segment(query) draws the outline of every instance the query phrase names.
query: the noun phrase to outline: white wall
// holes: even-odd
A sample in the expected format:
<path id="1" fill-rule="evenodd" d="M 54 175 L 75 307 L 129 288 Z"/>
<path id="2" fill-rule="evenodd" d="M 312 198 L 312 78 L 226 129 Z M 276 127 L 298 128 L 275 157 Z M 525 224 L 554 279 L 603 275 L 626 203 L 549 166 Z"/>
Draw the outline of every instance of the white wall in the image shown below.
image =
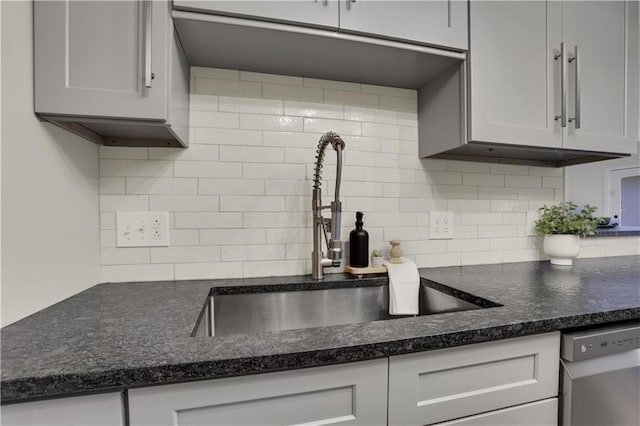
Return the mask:
<path id="1" fill-rule="evenodd" d="M 1 320 L 3 326 L 98 283 L 99 277 L 98 147 L 50 124 L 40 122 L 33 113 L 33 78 L 32 1 L 11 2 L 3 1 L 2 6 L 2 52 L 1 56 L 2 78 L 2 194 L 2 309 Z"/>
<path id="2" fill-rule="evenodd" d="M 588 204 L 598 207 L 597 213 L 604 216 L 611 214 L 608 210 L 605 184 L 608 170 L 620 167 L 636 167 L 640 166 L 640 155 L 634 155 L 632 156 L 613 160 L 609 160 L 567 167 L 565 172 L 566 198 L 580 205 Z M 640 142 L 638 148 L 640 153 Z"/>

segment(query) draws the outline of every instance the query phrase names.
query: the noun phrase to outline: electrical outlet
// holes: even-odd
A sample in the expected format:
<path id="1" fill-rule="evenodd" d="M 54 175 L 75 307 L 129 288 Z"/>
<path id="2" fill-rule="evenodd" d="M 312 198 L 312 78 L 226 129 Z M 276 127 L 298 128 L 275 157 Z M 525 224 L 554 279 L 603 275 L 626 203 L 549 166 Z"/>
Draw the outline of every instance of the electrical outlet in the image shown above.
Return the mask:
<path id="1" fill-rule="evenodd" d="M 163 246 L 169 246 L 168 223 L 168 212 L 118 212 L 116 216 L 116 247 L 140 247 Z"/>
<path id="2" fill-rule="evenodd" d="M 432 211 L 430 214 L 430 226 L 429 233 L 430 239 L 453 239 L 453 212 Z"/>

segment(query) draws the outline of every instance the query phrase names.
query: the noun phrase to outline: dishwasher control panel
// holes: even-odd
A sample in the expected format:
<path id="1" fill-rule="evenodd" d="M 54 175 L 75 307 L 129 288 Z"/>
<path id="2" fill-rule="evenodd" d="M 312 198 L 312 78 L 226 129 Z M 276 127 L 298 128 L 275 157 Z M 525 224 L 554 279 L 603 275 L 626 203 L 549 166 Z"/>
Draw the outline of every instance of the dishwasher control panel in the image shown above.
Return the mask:
<path id="1" fill-rule="evenodd" d="M 613 326 L 592 329 L 584 331 L 565 333 L 562 336 L 562 358 L 568 361 L 577 361 L 624 352 L 640 348 L 640 321 L 627 324 L 620 324 Z"/>

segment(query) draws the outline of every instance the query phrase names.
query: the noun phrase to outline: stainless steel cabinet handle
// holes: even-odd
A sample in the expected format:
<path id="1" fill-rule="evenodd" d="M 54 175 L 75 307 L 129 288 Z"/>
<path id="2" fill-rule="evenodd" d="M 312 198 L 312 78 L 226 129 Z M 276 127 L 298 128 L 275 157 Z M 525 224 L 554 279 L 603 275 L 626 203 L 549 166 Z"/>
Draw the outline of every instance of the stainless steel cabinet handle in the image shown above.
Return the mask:
<path id="1" fill-rule="evenodd" d="M 145 21 L 144 26 L 145 38 L 144 42 L 145 46 L 145 74 L 144 78 L 145 82 L 145 88 L 152 88 L 152 79 L 155 77 L 151 71 L 152 51 L 152 0 L 144 0 L 144 15 Z"/>
<path id="2" fill-rule="evenodd" d="M 561 127 L 565 128 L 567 124 L 566 115 L 566 102 L 568 94 L 567 95 L 568 88 L 566 78 L 567 80 L 567 69 L 568 63 L 566 59 L 566 51 L 565 44 L 561 42 L 560 50 L 560 54 L 554 56 L 554 60 L 561 59 L 561 113 L 559 116 L 555 116 L 554 119 L 556 120 L 560 119 Z"/>
<path id="3" fill-rule="evenodd" d="M 579 51 L 579 47 L 577 44 L 575 47 L 574 59 L 575 67 L 575 110 L 574 125 L 575 129 L 580 129 L 581 122 L 580 117 L 581 116 L 580 111 L 581 102 L 580 91 L 580 66 Z"/>

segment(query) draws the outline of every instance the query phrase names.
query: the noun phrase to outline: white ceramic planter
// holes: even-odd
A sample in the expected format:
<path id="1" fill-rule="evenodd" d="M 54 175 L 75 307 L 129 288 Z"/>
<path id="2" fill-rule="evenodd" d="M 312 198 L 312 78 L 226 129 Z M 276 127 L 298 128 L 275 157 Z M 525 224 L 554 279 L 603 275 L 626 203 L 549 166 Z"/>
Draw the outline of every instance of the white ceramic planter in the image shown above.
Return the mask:
<path id="1" fill-rule="evenodd" d="M 379 267 L 383 265 L 384 257 L 373 257 L 372 255 L 371 260 L 371 266 L 375 267 Z"/>
<path id="2" fill-rule="evenodd" d="M 552 234 L 554 235 L 545 235 L 543 242 L 543 250 L 546 255 L 550 257 L 550 263 L 556 265 L 571 266 L 573 263 L 573 259 L 577 257 L 580 251 L 580 237 L 576 235 Z"/>

